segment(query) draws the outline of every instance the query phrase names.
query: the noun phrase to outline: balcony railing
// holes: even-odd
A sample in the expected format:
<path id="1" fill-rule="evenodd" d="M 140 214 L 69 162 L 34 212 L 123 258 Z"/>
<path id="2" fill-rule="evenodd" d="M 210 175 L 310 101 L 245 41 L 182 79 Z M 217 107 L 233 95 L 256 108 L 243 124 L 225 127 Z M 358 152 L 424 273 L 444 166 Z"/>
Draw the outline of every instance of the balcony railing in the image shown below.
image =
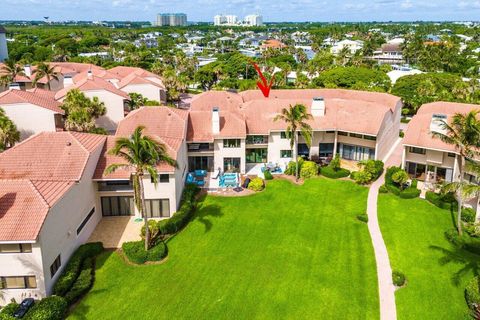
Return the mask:
<path id="1" fill-rule="evenodd" d="M 246 140 L 246 144 L 254 145 L 259 144 L 268 144 L 268 136 L 256 135 L 252 135 L 254 136 L 247 136 Z"/>
<path id="2" fill-rule="evenodd" d="M 133 186 L 129 180 L 120 180 L 118 181 L 112 181 L 98 182 L 98 190 L 101 191 L 108 191 L 112 192 L 119 191 L 133 191 Z"/>
<path id="3" fill-rule="evenodd" d="M 187 147 L 188 148 L 188 152 L 203 152 L 214 151 L 214 149 L 213 144 L 209 143 L 189 143 Z"/>

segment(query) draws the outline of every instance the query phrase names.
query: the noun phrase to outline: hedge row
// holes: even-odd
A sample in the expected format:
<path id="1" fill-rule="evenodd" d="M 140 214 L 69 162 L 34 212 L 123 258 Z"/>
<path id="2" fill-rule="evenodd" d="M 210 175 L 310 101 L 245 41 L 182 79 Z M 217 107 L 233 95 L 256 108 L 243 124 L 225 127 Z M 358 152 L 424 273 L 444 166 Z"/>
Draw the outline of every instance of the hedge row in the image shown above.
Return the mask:
<path id="1" fill-rule="evenodd" d="M 83 269 L 84 261 L 88 258 L 93 258 L 99 254 L 104 250 L 103 245 L 100 241 L 95 243 L 88 243 L 80 246 L 75 252 L 70 259 L 62 274 L 57 281 L 54 286 L 53 290 L 53 294 L 60 296 L 65 296 L 71 289 L 74 285 L 76 281 Z"/>
<path id="2" fill-rule="evenodd" d="M 462 234 L 462 236 L 459 235 L 457 230 L 456 229 L 452 229 L 445 232 L 445 236 L 449 242 L 450 242 L 457 247 L 478 255 L 480 255 L 480 239 L 471 237 L 466 233 Z"/>
<path id="3" fill-rule="evenodd" d="M 444 209 L 452 209 L 450 208 L 456 209 L 458 205 L 456 200 L 453 194 L 451 193 L 443 194 L 439 194 L 431 191 L 427 191 L 425 197 L 425 199 L 433 204 L 438 207 Z"/>
<path id="4" fill-rule="evenodd" d="M 12 320 L 17 319 L 13 317 L 14 312 L 18 309 L 19 305 L 19 304 L 15 302 L 11 302 L 5 306 L 0 310 L 0 320 Z"/>
<path id="5" fill-rule="evenodd" d="M 192 216 L 196 206 L 196 196 L 200 189 L 196 185 L 190 184 L 185 187 L 182 199 L 182 204 L 180 208 L 171 218 L 159 221 L 158 223 L 162 234 L 174 234 L 180 230 L 188 223 Z"/>
<path id="6" fill-rule="evenodd" d="M 320 174 L 326 177 L 333 179 L 344 178 L 349 176 L 350 175 L 350 171 L 346 169 L 342 168 L 341 168 L 337 171 L 336 171 L 330 166 L 325 166 L 327 167 L 322 167 L 320 170 Z"/>
<path id="7" fill-rule="evenodd" d="M 95 270 L 94 267 L 95 261 L 93 257 L 87 257 L 82 264 L 82 269 L 78 277 L 69 291 L 65 295 L 64 297 L 70 305 L 77 301 L 90 290 L 93 285 L 94 281 L 94 274 Z"/>
<path id="8" fill-rule="evenodd" d="M 469 308 L 472 310 L 476 310 L 480 305 L 480 278 L 477 276 L 470 280 L 465 289 L 465 299 Z"/>
<path id="9" fill-rule="evenodd" d="M 131 262 L 138 264 L 143 264 L 148 261 L 159 261 L 168 255 L 168 250 L 164 242 L 160 242 L 145 252 L 144 241 L 140 240 L 141 241 L 127 242 L 122 243 L 122 249 L 124 253 Z"/>
<path id="10" fill-rule="evenodd" d="M 43 299 L 35 304 L 27 313 L 23 319 L 28 320 L 60 320 L 64 319 L 68 307 L 68 303 L 65 298 L 58 296 L 51 296 Z"/>

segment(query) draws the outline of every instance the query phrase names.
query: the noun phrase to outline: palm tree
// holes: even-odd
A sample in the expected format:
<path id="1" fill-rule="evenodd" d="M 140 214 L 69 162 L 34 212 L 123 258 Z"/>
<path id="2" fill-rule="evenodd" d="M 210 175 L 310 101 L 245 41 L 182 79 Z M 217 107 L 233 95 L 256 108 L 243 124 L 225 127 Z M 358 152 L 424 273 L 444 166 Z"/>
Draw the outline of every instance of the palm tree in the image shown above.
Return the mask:
<path id="1" fill-rule="evenodd" d="M 0 151 L 2 151 L 13 146 L 17 142 L 20 140 L 20 134 L 16 126 L 6 115 L 3 109 L 0 108 Z"/>
<path id="2" fill-rule="evenodd" d="M 312 128 L 307 122 L 308 120 L 313 119 L 312 115 L 308 113 L 305 105 L 301 104 L 297 104 L 293 106 L 291 105 L 287 108 L 282 108 L 281 113 L 275 116 L 274 121 L 284 121 L 287 125 L 286 131 L 286 135 L 290 140 L 290 145 L 292 152 L 293 157 L 294 155 L 296 166 L 296 181 L 298 181 L 299 173 L 298 160 L 297 153 L 298 137 L 297 130 L 302 135 L 308 147 L 311 145 L 312 135 Z"/>
<path id="3" fill-rule="evenodd" d="M 21 65 L 16 63 L 14 60 L 11 59 L 6 61 L 0 70 L 0 84 L 7 86 L 11 83 L 14 82 L 16 77 L 19 76 L 26 76 L 24 69 L 25 68 Z"/>
<path id="4" fill-rule="evenodd" d="M 169 156 L 166 150 L 166 146 L 152 138 L 143 134 L 144 126 L 137 127 L 129 138 L 122 137 L 117 139 L 114 147 L 108 151 L 109 154 L 120 157 L 126 161 L 125 163 L 112 164 L 105 169 L 105 174 L 109 174 L 121 168 L 133 169 L 131 175 L 133 183 L 135 203 L 141 215 L 144 219 L 145 227 L 145 250 L 149 250 L 149 243 L 150 239 L 148 223 L 148 218 L 145 212 L 145 204 L 143 180 L 144 174 L 147 173 L 151 176 L 152 181 L 156 186 L 158 182 L 158 173 L 156 167 L 159 163 L 163 162 L 176 167 L 176 161 Z"/>
<path id="5" fill-rule="evenodd" d="M 444 120 L 442 120 L 441 126 L 444 132 L 432 132 L 432 136 L 439 139 L 444 142 L 455 146 L 460 155 L 459 164 L 459 172 L 460 178 L 458 182 L 454 182 L 445 186 L 443 190 L 448 190 L 455 191 L 458 203 L 457 224 L 457 229 L 459 234 L 462 234 L 461 218 L 463 202 L 465 196 L 464 167 L 466 158 L 472 158 L 480 153 L 475 149 L 480 147 L 480 121 L 476 118 L 480 111 L 479 109 L 474 111 L 471 111 L 466 114 L 456 113 L 452 119 L 451 124 L 449 124 Z"/>
<path id="6" fill-rule="evenodd" d="M 55 70 L 55 66 L 50 67 L 50 65 L 43 62 L 37 64 L 36 68 L 33 73 L 35 76 L 33 83 L 34 87 L 40 79 L 46 77 L 47 81 L 48 90 L 51 90 L 51 86 L 50 81 L 53 79 L 58 81 L 59 80 L 59 76 L 60 74 Z"/>

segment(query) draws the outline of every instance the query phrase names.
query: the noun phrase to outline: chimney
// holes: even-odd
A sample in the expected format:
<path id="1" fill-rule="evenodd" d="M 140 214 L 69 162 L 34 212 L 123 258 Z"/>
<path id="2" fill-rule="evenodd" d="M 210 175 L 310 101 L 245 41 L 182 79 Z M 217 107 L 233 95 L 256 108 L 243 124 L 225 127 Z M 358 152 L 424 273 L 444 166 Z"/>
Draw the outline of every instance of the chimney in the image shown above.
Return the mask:
<path id="1" fill-rule="evenodd" d="M 66 87 L 67 87 L 73 84 L 73 80 L 71 75 L 65 75 L 63 79 L 63 86 Z"/>
<path id="2" fill-rule="evenodd" d="M 31 77 L 32 76 L 32 72 L 31 67 L 29 64 L 26 64 L 24 67 L 24 72 L 27 77 Z"/>
<path id="3" fill-rule="evenodd" d="M 323 97 L 314 97 L 312 101 L 311 110 L 311 112 L 312 116 L 317 117 L 321 117 L 325 115 L 325 102 Z"/>
<path id="4" fill-rule="evenodd" d="M 433 114 L 432 117 L 429 129 L 430 129 L 431 132 L 435 132 L 439 133 L 444 134 L 446 133 L 446 129 L 444 127 L 444 122 L 448 121 L 447 120 L 447 116 L 443 114 Z"/>
<path id="5" fill-rule="evenodd" d="M 90 79 L 94 78 L 93 77 L 93 74 L 91 70 L 88 70 L 87 74 L 87 78 Z"/>
<path id="6" fill-rule="evenodd" d="M 212 112 L 212 130 L 213 134 L 216 134 L 220 133 L 220 123 L 219 108 L 217 107 L 213 107 Z"/>

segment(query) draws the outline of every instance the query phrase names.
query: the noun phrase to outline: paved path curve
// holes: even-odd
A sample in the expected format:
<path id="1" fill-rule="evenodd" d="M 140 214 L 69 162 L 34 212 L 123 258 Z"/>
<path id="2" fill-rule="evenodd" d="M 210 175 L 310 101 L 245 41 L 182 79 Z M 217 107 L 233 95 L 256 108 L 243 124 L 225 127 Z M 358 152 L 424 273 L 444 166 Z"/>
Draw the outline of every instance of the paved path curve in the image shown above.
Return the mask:
<path id="1" fill-rule="evenodd" d="M 384 184 L 384 173 L 380 178 L 371 185 L 368 195 L 367 212 L 369 218 L 368 227 L 373 244 L 376 262 L 379 291 L 380 305 L 380 320 L 396 320 L 395 287 L 392 281 L 392 271 L 389 260 L 387 249 L 380 230 L 377 214 L 377 200 L 380 186 Z M 398 166 L 401 161 L 402 148 L 401 139 L 398 139 L 392 147 L 391 153 L 387 157 L 385 164 L 385 168 L 394 165 Z"/>

